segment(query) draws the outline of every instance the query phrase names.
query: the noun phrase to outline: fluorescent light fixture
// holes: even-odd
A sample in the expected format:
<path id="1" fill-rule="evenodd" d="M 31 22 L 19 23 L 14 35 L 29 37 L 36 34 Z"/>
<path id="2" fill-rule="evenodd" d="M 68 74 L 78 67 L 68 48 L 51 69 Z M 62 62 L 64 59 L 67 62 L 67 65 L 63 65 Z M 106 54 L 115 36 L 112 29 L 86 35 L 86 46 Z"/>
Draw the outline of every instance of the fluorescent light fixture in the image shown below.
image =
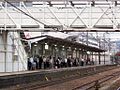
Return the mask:
<path id="1" fill-rule="evenodd" d="M 90 51 L 87 51 L 87 54 L 90 54 Z"/>
<path id="2" fill-rule="evenodd" d="M 36 44 L 33 46 L 38 46 Z"/>

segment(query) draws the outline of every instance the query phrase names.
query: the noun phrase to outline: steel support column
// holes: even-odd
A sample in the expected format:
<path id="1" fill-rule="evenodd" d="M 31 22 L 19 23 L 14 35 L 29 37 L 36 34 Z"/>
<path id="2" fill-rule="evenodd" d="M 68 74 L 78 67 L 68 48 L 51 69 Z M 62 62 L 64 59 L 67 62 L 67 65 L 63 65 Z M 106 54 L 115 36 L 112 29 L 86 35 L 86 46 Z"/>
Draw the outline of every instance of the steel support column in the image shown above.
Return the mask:
<path id="1" fill-rule="evenodd" d="M 98 58 L 99 64 L 101 64 L 101 60 L 100 56 L 101 56 L 100 52 L 98 52 Z"/>
<path id="2" fill-rule="evenodd" d="M 105 51 L 104 53 L 104 65 L 105 63 Z"/>
<path id="3" fill-rule="evenodd" d="M 4 70 L 6 73 L 7 69 L 6 71 L 7 58 L 7 39 L 8 31 L 3 31 L 3 41 L 4 45 L 3 43 L 4 47 L 4 61 L 5 59 L 4 64 Z"/>

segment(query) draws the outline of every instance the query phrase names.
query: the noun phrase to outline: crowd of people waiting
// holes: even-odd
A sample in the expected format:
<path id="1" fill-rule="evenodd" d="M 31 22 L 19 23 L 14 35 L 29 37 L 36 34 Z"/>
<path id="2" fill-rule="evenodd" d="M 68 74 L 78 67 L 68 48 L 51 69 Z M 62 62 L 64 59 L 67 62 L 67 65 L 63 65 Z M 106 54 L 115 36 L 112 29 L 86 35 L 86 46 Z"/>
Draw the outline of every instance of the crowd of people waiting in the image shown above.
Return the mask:
<path id="1" fill-rule="evenodd" d="M 55 58 L 57 57 L 50 57 L 52 56 L 44 57 L 46 56 L 41 57 L 38 55 L 34 55 L 36 56 L 30 56 L 32 57 L 28 58 L 28 70 L 44 69 L 48 69 L 53 68 L 57 69 L 57 68 L 72 67 L 79 66 L 92 65 L 95 63 L 89 59 L 91 58 L 89 58 L 85 59 L 81 58 L 82 59 L 69 57 L 68 58 L 64 58 L 64 59 L 60 57 Z"/>

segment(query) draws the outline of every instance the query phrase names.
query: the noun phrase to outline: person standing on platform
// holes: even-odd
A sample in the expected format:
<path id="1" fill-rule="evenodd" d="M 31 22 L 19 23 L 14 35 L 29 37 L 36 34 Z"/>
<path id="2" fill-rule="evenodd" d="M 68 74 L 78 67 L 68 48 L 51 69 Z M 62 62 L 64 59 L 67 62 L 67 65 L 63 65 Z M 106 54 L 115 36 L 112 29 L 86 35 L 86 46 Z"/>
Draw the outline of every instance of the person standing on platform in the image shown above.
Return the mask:
<path id="1" fill-rule="evenodd" d="M 65 67 L 67 67 L 67 58 L 65 58 Z"/>
<path id="2" fill-rule="evenodd" d="M 30 58 L 28 58 L 28 70 L 31 70 L 32 64 L 30 60 Z"/>
<path id="3" fill-rule="evenodd" d="M 43 56 L 43 61 L 44 69 L 46 69 L 46 58 L 47 57 Z"/>
<path id="4" fill-rule="evenodd" d="M 56 59 L 57 58 L 53 57 L 53 65 L 54 69 L 56 65 Z"/>
<path id="5" fill-rule="evenodd" d="M 53 59 L 50 55 L 50 68 L 53 68 Z"/>
<path id="6" fill-rule="evenodd" d="M 34 58 L 34 62 L 36 65 L 35 69 L 38 69 L 39 67 L 39 59 L 37 54 Z"/>
<path id="7" fill-rule="evenodd" d="M 81 62 L 81 66 L 84 66 L 84 59 L 82 57 Z"/>
<path id="8" fill-rule="evenodd" d="M 60 57 L 58 57 L 57 61 L 56 59 L 56 64 L 57 68 L 60 68 Z"/>
<path id="9" fill-rule="evenodd" d="M 39 58 L 39 69 L 43 69 L 42 68 L 43 59 L 41 55 Z"/>
<path id="10" fill-rule="evenodd" d="M 32 70 L 36 70 L 36 62 L 34 60 L 32 63 Z"/>
<path id="11" fill-rule="evenodd" d="M 67 63 L 68 67 L 71 67 L 71 61 L 70 56 L 67 60 Z"/>
<path id="12" fill-rule="evenodd" d="M 46 68 L 49 68 L 50 66 L 50 57 L 47 57 L 46 60 Z"/>
<path id="13" fill-rule="evenodd" d="M 34 61 L 32 55 L 30 58 L 31 65 L 31 69 L 29 70 L 33 70 L 34 68 Z"/>

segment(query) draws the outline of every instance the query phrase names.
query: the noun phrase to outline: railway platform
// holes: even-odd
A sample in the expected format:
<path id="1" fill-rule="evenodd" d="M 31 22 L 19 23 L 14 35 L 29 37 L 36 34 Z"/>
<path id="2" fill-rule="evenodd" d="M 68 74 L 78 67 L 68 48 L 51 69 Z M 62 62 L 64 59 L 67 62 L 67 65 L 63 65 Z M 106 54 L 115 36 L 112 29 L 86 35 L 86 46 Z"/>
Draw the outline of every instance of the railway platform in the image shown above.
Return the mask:
<path id="1" fill-rule="evenodd" d="M 34 83 L 38 83 L 42 86 L 44 86 L 44 84 L 56 84 L 54 83 L 50 83 L 53 82 L 57 81 L 61 82 L 65 82 L 67 79 L 67 81 L 83 77 L 95 74 L 96 73 L 102 72 L 105 71 L 116 68 L 118 66 L 114 65 L 97 65 L 99 66 L 94 66 L 78 67 L 65 68 L 55 69 L 44 70 L 30 71 L 19 72 L 7 73 L 1 73 L 0 76 L 0 88 L 8 88 L 15 87 L 13 88 L 20 86 L 18 87 L 22 89 L 27 88 L 27 85 L 32 85 Z"/>

